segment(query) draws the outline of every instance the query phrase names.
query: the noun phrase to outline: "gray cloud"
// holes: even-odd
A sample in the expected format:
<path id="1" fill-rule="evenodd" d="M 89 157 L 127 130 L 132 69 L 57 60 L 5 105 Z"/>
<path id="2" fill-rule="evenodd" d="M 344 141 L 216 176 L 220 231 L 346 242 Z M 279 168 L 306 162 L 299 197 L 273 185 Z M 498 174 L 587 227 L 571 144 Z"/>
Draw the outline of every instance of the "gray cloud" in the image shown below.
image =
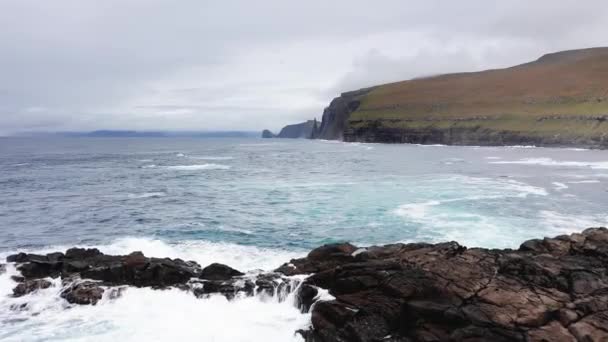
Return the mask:
<path id="1" fill-rule="evenodd" d="M 375 84 L 446 72 L 478 70 L 526 62 L 550 51 L 608 45 L 608 4 L 604 1 L 511 1 L 498 3 L 485 1 L 382 1 L 374 3 L 356 0 L 292 2 L 280 1 L 119 0 L 90 1 L 72 0 L 39 1 L 31 0 L 2 0 L 0 4 L 0 134 L 28 130 L 131 129 L 245 129 L 277 128 L 288 123 L 320 115 L 324 106 L 339 92 Z"/>

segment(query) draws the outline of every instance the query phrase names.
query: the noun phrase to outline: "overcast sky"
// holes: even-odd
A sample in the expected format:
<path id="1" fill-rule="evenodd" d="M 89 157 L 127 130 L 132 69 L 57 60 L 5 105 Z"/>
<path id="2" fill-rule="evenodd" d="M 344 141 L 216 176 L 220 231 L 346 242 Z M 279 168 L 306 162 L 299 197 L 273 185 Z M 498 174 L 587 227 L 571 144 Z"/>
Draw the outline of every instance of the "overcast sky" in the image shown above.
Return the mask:
<path id="1" fill-rule="evenodd" d="M 531 0 L 489 1 L 406 1 L 310 0 L 306 1 L 158 0 L 0 0 L 0 135 L 14 132 L 109 129 L 166 130 L 244 130 L 277 129 L 286 124 L 321 116 L 323 108 L 341 92 L 377 84 L 433 74 L 508 66 L 532 60 L 547 52 L 597 46 L 608 46 L 608 1 Z"/>

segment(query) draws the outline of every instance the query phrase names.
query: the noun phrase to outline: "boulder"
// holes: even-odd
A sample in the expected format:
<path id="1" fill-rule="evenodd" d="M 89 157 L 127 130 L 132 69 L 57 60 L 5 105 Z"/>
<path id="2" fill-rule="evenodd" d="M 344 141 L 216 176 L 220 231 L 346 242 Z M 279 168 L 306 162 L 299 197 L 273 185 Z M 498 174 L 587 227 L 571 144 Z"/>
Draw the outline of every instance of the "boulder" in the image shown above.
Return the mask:
<path id="1" fill-rule="evenodd" d="M 213 263 L 203 269 L 200 275 L 200 279 L 215 280 L 227 280 L 235 277 L 244 275 L 245 274 L 228 266 L 223 264 L 217 263 Z"/>
<path id="2" fill-rule="evenodd" d="M 87 304 L 95 305 L 102 297 L 105 290 L 99 286 L 101 285 L 97 282 L 87 281 L 75 281 L 75 282 L 66 287 L 61 293 L 60 296 L 68 301 L 69 303 L 74 304 L 89 305 Z"/>
<path id="3" fill-rule="evenodd" d="M 20 297 L 36 291 L 40 289 L 45 289 L 51 287 L 52 283 L 50 281 L 43 279 L 37 279 L 33 280 L 25 280 L 17 285 L 13 290 L 13 297 Z"/>

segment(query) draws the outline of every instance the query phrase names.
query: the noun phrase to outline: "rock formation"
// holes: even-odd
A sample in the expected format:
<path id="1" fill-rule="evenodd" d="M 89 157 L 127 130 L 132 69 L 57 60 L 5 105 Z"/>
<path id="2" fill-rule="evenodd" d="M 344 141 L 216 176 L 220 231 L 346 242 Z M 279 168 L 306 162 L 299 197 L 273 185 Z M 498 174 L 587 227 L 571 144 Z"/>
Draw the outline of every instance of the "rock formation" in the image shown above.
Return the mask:
<path id="1" fill-rule="evenodd" d="M 296 290 L 297 305 L 305 312 L 311 311 L 312 325 L 308 330 L 298 331 L 308 342 L 358 341 L 362 342 L 401 341 L 608 341 L 608 228 L 591 228 L 579 233 L 523 242 L 518 250 L 494 250 L 464 247 L 455 242 L 398 244 L 360 248 L 347 243 L 322 246 L 312 251 L 304 258 L 292 260 L 271 273 L 244 274 L 226 265 L 212 264 L 203 269 L 195 262 L 176 259 L 148 258 L 138 251 L 122 257 L 106 255 L 95 249 L 71 249 L 66 252 L 41 255 L 21 253 L 7 257 L 7 261 L 15 263 L 23 276 L 16 278 L 15 297 L 50 286 L 48 278 L 62 277 L 64 285 L 60 295 L 72 304 L 95 304 L 104 296 L 119 297 L 125 285 L 159 288 L 173 287 L 192 292 L 197 298 L 217 293 L 230 297 L 260 293 L 285 295 Z M 310 275 L 301 283 L 292 280 L 296 275 Z M 334 297 L 329 300 L 318 295 L 322 290 Z"/>
<path id="2" fill-rule="evenodd" d="M 262 131 L 262 138 L 274 138 L 277 136 L 269 130 L 266 129 Z"/>

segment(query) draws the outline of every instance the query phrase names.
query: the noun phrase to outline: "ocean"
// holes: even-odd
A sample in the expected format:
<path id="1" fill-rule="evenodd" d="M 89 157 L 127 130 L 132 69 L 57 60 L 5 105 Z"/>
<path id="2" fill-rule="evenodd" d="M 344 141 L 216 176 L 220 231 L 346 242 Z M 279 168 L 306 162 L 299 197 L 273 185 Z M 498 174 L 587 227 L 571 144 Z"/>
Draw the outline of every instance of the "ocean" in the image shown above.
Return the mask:
<path id="1" fill-rule="evenodd" d="M 198 138 L 0 138 L 0 259 L 18 251 L 40 252 L 61 251 L 73 246 L 97 247 L 104 253 L 119 254 L 141 251 L 146 255 L 194 260 L 204 266 L 216 261 L 244 271 L 271 270 L 321 244 L 348 241 L 361 246 L 402 242 L 440 242 L 454 240 L 469 247 L 516 248 L 527 239 L 576 232 L 588 227 L 608 225 L 608 152 L 595 150 L 516 147 L 465 147 L 367 144 L 326 141 L 268 139 Z M 105 298 L 95 306 L 71 306 L 58 296 L 60 280 L 54 280 L 56 286 L 17 299 L 10 296 L 15 283 L 9 278 L 17 272 L 11 264 L 0 278 L 0 341 L 164 341 L 174 339 L 216 341 L 301 341 L 294 331 L 308 326 L 311 318 L 294 307 L 293 295 L 283 302 L 273 297 L 239 298 L 230 302 L 221 296 L 200 299 L 179 290 L 128 289 L 120 299 Z M 16 309 L 27 301 L 27 310 Z"/>

